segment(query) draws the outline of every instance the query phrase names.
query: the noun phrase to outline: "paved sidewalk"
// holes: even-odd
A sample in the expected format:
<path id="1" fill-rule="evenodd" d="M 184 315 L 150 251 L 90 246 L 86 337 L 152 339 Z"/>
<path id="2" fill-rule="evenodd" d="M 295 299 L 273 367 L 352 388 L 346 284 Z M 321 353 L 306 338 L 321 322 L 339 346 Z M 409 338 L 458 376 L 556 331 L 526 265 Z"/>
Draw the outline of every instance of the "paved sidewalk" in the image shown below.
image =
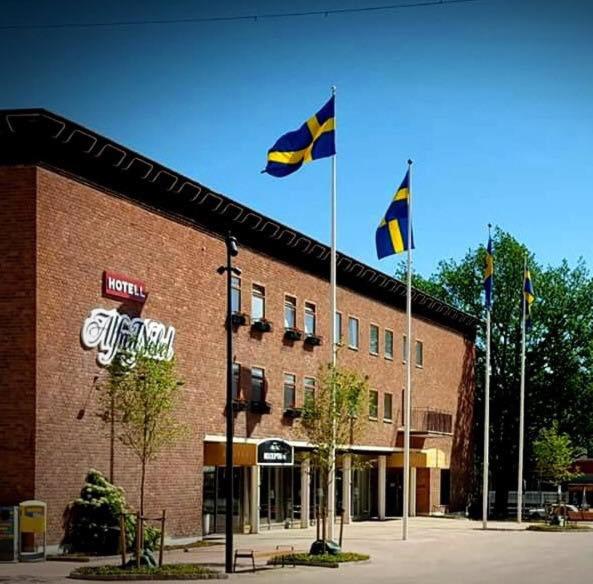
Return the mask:
<path id="1" fill-rule="evenodd" d="M 371 562 L 355 565 L 344 564 L 335 571 L 324 568 L 292 567 L 264 569 L 265 558 L 258 558 L 258 571 L 254 574 L 249 571 L 250 563 L 242 559 L 238 567 L 242 572 L 231 576 L 232 581 L 290 584 L 326 582 L 339 576 L 341 584 L 357 584 L 362 581 L 394 584 L 463 584 L 467 583 L 494 584 L 573 584 L 591 582 L 593 571 L 593 533 L 551 533 L 529 532 L 513 523 L 491 523 L 488 532 L 481 531 L 481 523 L 461 519 L 413 518 L 410 523 L 409 541 L 401 542 L 401 521 L 359 523 L 345 527 L 344 550 L 371 554 Z M 0 581 L 31 584 L 73 584 L 66 576 L 80 563 L 46 562 L 34 564 L 0 564 Z M 294 545 L 295 550 L 306 550 L 315 536 L 314 529 L 274 529 L 255 536 L 236 535 L 235 546 L 269 552 L 279 545 Z M 224 545 L 166 553 L 166 562 L 200 562 L 224 568 Z"/>

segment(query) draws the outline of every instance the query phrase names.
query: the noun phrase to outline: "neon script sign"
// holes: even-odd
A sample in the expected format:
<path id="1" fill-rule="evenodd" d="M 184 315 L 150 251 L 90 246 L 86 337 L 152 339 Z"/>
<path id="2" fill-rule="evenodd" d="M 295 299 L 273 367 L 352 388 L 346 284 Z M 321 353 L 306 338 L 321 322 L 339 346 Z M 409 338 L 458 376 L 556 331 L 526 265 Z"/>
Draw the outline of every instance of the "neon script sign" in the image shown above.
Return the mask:
<path id="1" fill-rule="evenodd" d="M 144 353 L 156 360 L 171 360 L 174 354 L 173 344 L 176 332 L 174 326 L 167 326 L 156 320 L 133 317 L 120 313 L 115 309 L 97 308 L 92 310 L 84 322 L 81 332 L 81 341 L 84 347 L 90 349 L 97 348 L 97 363 L 101 366 L 108 366 L 118 353 L 123 353 L 125 365 L 134 366 L 138 353 Z"/>

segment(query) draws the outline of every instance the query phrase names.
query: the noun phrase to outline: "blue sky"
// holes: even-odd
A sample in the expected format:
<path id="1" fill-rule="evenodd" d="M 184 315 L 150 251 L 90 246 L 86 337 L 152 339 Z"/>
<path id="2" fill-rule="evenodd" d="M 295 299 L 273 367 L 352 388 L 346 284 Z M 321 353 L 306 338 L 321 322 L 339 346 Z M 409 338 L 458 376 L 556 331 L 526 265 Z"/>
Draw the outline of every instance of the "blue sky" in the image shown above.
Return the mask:
<path id="1" fill-rule="evenodd" d="M 461 4 L 322 16 L 209 23 L 37 30 L 1 30 L 0 63 L 3 73 L 0 108 L 43 107 L 69 117 L 252 207 L 328 243 L 330 159 L 313 162 L 284 180 L 261 174 L 267 150 L 282 133 L 296 128 L 325 103 L 332 84 L 337 85 L 338 248 L 390 273 L 396 258 L 376 261 L 374 231 L 404 173 L 408 156 L 414 159 L 415 265 L 426 276 L 442 258 L 458 257 L 485 240 L 488 221 L 516 235 L 546 264 L 593 255 L 593 4 L 587 0 L 481 0 Z M 395 4 L 399 0 L 301 0 L 298 5 L 273 2 L 205 1 L 43 2 L 5 0 L 0 25 L 224 16 Z"/>

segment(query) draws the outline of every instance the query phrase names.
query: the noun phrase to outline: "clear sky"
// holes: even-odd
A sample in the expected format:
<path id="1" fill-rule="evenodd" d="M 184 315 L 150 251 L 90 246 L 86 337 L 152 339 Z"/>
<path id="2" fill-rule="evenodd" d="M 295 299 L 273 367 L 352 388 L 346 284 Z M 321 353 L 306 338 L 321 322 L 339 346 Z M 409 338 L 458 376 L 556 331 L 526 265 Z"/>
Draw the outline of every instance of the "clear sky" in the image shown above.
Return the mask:
<path id="1" fill-rule="evenodd" d="M 221 192 L 325 242 L 329 242 L 330 160 L 315 161 L 283 180 L 260 174 L 268 149 L 283 132 L 297 128 L 327 100 L 331 84 L 337 85 L 338 249 L 391 273 L 396 259 L 376 260 L 373 233 L 405 171 L 407 157 L 414 158 L 415 266 L 426 276 L 442 258 L 459 257 L 469 248 L 485 241 L 488 221 L 500 226 L 526 244 L 543 263 L 574 262 L 581 255 L 593 264 L 593 3 L 589 0 L 481 0 L 460 4 L 333 15 L 186 24 L 31 30 L 0 30 L 0 108 L 45 107 L 98 131 Z M 63 1 L 4 0 L 0 25 L 207 17 L 411 3 L 406 0 L 301 0 L 298 4 L 269 1 Z"/>

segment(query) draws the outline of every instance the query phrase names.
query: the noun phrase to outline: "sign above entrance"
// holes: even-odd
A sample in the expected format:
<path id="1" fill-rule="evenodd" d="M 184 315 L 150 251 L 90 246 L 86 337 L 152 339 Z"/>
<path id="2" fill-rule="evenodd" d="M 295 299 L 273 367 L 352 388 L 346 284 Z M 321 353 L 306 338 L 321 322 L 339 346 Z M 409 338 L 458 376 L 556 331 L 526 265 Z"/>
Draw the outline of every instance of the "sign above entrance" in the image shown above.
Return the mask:
<path id="1" fill-rule="evenodd" d="M 102 287 L 104 296 L 115 299 L 122 300 L 130 300 L 138 302 L 145 302 L 147 296 L 146 287 L 142 281 L 130 278 L 123 275 L 108 271 L 103 271 L 103 282 Z"/>
<path id="2" fill-rule="evenodd" d="M 278 439 L 269 439 L 258 442 L 257 449 L 257 464 L 261 466 L 292 466 L 294 459 L 294 451 L 292 446 L 286 441 Z"/>

